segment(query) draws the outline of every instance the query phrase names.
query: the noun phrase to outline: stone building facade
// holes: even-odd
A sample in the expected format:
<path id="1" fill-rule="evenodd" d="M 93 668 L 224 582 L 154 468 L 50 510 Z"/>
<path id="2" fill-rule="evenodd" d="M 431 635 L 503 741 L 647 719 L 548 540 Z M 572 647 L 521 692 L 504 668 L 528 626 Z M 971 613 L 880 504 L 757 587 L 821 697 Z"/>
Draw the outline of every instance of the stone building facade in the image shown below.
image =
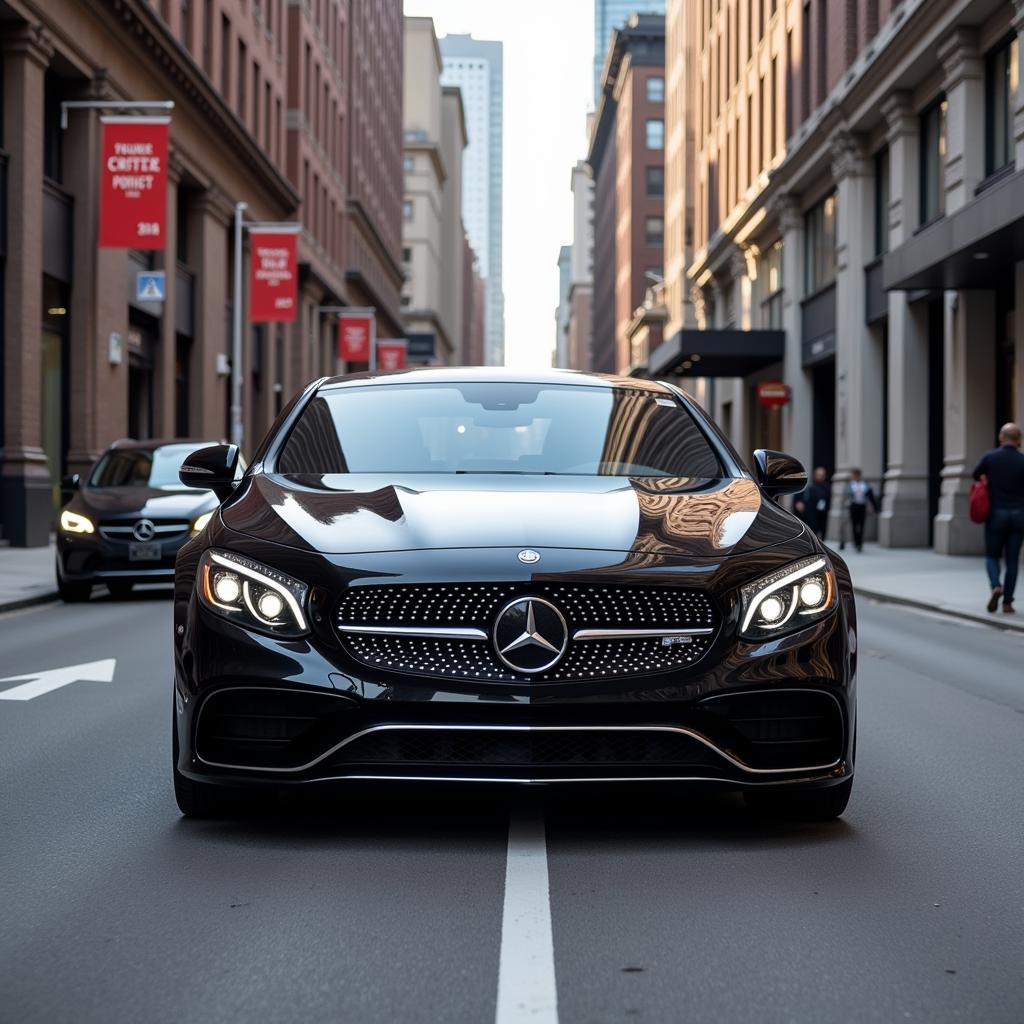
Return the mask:
<path id="1" fill-rule="evenodd" d="M 63 474 L 86 471 L 106 445 L 123 436 L 220 438 L 227 435 L 234 204 L 245 200 L 250 221 L 300 221 L 300 318 L 294 325 L 243 325 L 245 447 L 252 450 L 288 396 L 317 374 L 337 369 L 332 325 L 314 309 L 325 304 L 375 305 L 380 336 L 400 335 L 401 99 L 402 34 L 400 0 L 363 5 L 345 0 L 298 6 L 281 0 L 217 0 L 186 4 L 137 0 L 0 0 L 0 68 L 3 110 L 0 149 L 0 343 L 3 371 L 0 387 L 0 533 L 13 544 L 46 544 Z M 160 253 L 97 248 L 100 125 L 97 110 L 74 110 L 61 130 L 62 101 L 118 101 L 172 100 L 166 250 Z M 168 293 L 163 304 L 135 302 L 135 272 L 165 269 Z"/>
<path id="2" fill-rule="evenodd" d="M 668 205 L 692 206 L 692 254 L 670 229 L 666 254 L 669 318 L 664 343 L 648 362 L 652 375 L 676 374 L 700 393 L 741 450 L 781 445 L 808 464 L 825 465 L 835 484 L 830 536 L 839 536 L 843 489 L 857 466 L 884 497 L 876 532 L 884 546 L 929 546 L 946 553 L 979 552 L 982 532 L 966 516 L 970 473 L 979 454 L 993 444 L 999 423 L 1024 413 L 1024 256 L 1018 240 L 1024 209 L 1024 99 L 1017 69 L 1018 34 L 1024 21 L 1024 3 L 975 0 L 877 0 L 702 3 L 670 0 L 667 81 L 698 83 L 670 105 L 668 137 L 693 129 L 693 154 L 671 178 Z M 755 396 L 759 380 L 784 380 L 791 398 L 784 408 L 762 408 Z"/>

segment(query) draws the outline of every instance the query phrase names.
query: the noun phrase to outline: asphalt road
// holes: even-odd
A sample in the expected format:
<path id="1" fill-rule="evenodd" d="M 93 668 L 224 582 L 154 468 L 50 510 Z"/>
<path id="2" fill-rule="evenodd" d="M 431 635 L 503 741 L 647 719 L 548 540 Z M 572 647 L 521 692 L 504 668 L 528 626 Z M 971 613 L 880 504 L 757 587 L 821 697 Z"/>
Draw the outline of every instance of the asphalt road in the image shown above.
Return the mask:
<path id="1" fill-rule="evenodd" d="M 812 826 L 759 824 L 730 796 L 696 798 L 671 790 L 614 793 L 363 790 L 329 804 L 302 802 L 219 824 L 180 820 L 169 788 L 170 604 L 160 592 L 120 603 L 101 596 L 85 607 L 46 606 L 0 617 L 0 1022 L 495 1021 L 573 1022 L 780 1021 L 1024 1021 L 1024 637 L 862 601 L 859 760 L 853 800 L 842 822 Z M 95 662 L 92 676 L 19 701 L 40 671 Z M 101 663 L 117 660 L 108 682 Z"/>

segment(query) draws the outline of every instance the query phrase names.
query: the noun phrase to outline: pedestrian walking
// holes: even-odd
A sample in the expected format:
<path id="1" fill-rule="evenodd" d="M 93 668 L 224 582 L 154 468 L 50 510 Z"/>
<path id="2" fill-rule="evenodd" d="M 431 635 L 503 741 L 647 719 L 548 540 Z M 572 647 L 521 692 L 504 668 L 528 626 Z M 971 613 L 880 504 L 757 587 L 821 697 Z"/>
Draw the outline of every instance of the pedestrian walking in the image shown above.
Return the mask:
<path id="1" fill-rule="evenodd" d="M 973 479 L 987 483 L 990 510 L 985 525 L 986 566 L 992 593 L 986 610 L 996 612 L 1001 598 L 1004 613 L 1014 613 L 1014 594 L 1024 536 L 1024 455 L 1021 451 L 1022 431 L 1020 426 L 1011 422 L 1001 428 L 998 439 L 999 446 L 985 453 L 974 469 Z M 1000 559 L 1005 562 L 1005 574 L 1000 581 Z"/>
<path id="2" fill-rule="evenodd" d="M 831 497 L 831 489 L 826 468 L 819 466 L 814 469 L 812 482 L 796 497 L 794 504 L 795 511 L 810 527 L 819 538 L 824 539 Z"/>
<path id="3" fill-rule="evenodd" d="M 851 478 L 846 488 L 845 501 L 855 549 L 860 553 L 863 549 L 863 540 L 868 508 L 870 506 L 877 515 L 880 508 L 872 486 L 863 478 L 861 469 L 854 467 L 851 471 Z"/>

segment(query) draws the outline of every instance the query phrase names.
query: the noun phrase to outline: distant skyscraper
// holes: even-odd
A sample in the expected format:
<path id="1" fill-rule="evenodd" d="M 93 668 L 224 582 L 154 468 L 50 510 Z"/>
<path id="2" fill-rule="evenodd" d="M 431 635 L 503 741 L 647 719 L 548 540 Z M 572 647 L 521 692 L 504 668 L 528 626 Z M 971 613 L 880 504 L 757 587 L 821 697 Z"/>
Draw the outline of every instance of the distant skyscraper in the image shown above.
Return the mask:
<path id="1" fill-rule="evenodd" d="M 463 165 L 463 217 L 468 235 L 479 260 L 481 274 L 486 281 L 487 304 L 485 360 L 488 365 L 503 365 L 505 350 L 504 325 L 504 300 L 502 284 L 502 221 L 503 99 L 502 43 L 474 39 L 468 35 L 449 35 L 439 39 L 444 68 L 442 83 L 460 87 L 463 97 L 468 138 Z"/>
<path id="2" fill-rule="evenodd" d="M 596 107 L 600 89 L 600 79 L 612 32 L 616 29 L 624 26 L 630 14 L 636 12 L 665 14 L 665 0 L 594 0 L 595 45 L 594 50 L 594 102 Z"/>

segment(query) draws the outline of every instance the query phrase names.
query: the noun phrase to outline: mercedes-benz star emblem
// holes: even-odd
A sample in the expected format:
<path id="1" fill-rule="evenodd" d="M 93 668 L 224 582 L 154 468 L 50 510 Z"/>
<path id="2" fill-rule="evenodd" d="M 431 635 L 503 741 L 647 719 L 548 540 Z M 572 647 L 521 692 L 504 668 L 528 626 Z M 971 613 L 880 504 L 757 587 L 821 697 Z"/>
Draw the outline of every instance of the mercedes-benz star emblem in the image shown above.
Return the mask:
<path id="1" fill-rule="evenodd" d="M 539 561 L 541 556 L 537 551 L 530 549 L 524 549 L 519 552 L 517 557 L 523 564 L 533 564 Z"/>
<path id="2" fill-rule="evenodd" d="M 562 615 L 557 608 L 545 600 L 533 597 L 523 597 L 511 601 L 500 611 L 494 625 L 493 640 L 496 652 L 504 664 L 515 671 L 528 674 L 536 674 L 552 668 L 562 658 L 568 643 L 568 628 Z"/>
<path id="3" fill-rule="evenodd" d="M 152 540 L 155 535 L 155 527 L 153 522 L 148 519 L 141 519 L 135 525 L 133 529 L 133 535 L 136 540 L 143 542 Z"/>

